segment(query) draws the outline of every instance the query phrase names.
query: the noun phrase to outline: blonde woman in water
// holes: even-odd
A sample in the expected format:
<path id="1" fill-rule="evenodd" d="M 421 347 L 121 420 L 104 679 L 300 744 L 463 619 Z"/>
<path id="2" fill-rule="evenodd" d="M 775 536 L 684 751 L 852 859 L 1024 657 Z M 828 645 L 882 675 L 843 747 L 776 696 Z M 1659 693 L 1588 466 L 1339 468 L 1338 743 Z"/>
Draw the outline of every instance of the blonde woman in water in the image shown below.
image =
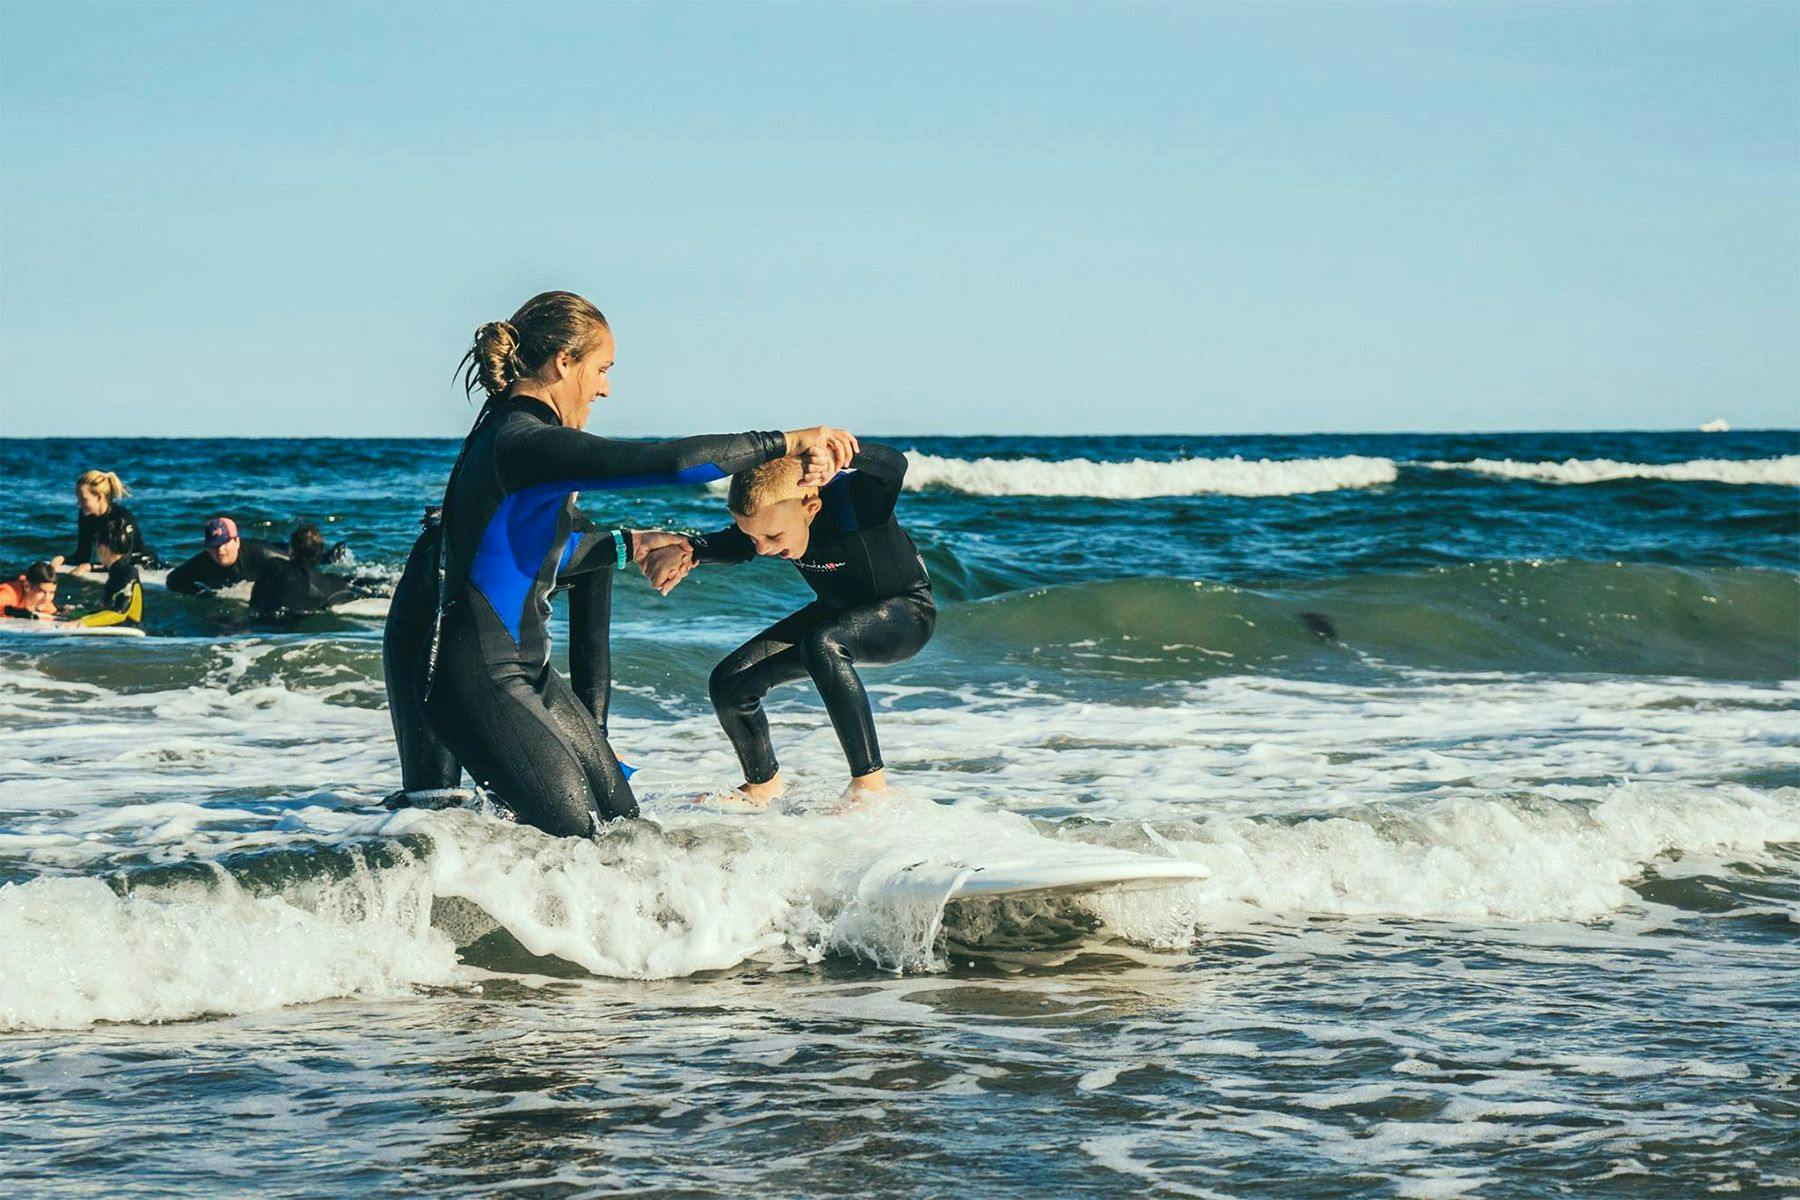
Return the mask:
<path id="1" fill-rule="evenodd" d="M 127 530 L 128 545 L 122 552 L 132 563 L 154 564 L 156 558 L 145 543 L 138 522 L 128 508 L 118 501 L 131 493 L 115 472 L 87 470 L 76 481 L 78 512 L 77 546 L 68 559 L 75 574 L 85 574 L 95 560 L 96 534 L 103 524 L 114 514 L 121 518 Z"/>

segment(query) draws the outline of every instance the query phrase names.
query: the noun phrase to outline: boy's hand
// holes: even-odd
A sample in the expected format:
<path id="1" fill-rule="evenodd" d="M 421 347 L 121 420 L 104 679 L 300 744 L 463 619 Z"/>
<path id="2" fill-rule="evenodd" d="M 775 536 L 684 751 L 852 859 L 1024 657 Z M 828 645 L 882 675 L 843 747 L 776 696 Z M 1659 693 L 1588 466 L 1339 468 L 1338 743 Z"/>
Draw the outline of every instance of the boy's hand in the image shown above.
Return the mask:
<path id="1" fill-rule="evenodd" d="M 647 556 L 654 551 L 677 545 L 691 552 L 691 545 L 686 536 L 659 530 L 634 530 L 629 531 L 631 535 L 633 561 L 641 570 L 644 566 Z"/>
<path id="2" fill-rule="evenodd" d="M 643 573 L 654 589 L 666 597 L 698 564 L 686 539 L 682 538 L 678 544 L 667 545 L 648 553 L 640 564 Z"/>
<path id="3" fill-rule="evenodd" d="M 857 440 L 849 431 L 827 426 L 816 427 L 786 432 L 788 456 L 800 459 L 802 464 L 801 487 L 823 486 L 851 462 L 859 448 Z"/>

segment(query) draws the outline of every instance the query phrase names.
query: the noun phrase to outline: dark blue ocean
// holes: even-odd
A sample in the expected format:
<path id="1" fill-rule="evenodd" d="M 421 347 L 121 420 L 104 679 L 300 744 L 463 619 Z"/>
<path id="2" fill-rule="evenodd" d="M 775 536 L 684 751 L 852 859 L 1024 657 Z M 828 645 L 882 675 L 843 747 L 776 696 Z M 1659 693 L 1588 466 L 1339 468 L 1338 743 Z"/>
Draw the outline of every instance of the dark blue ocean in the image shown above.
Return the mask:
<path id="1" fill-rule="evenodd" d="M 796 788 L 773 812 L 745 815 L 705 799 L 738 779 L 704 693 L 713 662 L 808 594 L 785 563 L 702 568 L 665 600 L 633 577 L 617 588 L 615 732 L 648 817 L 586 842 L 554 841 L 480 810 L 388 812 L 379 801 L 398 784 L 380 675 L 382 601 L 457 450 L 453 440 L 0 440 L 0 568 L 73 549 L 75 476 L 111 469 L 165 566 L 198 551 L 201 523 L 220 513 L 265 538 L 316 521 L 373 595 L 349 610 L 262 627 L 238 597 L 190 600 L 150 582 L 141 639 L 0 632 L 0 1188 L 44 1195 L 1120 1195 L 1271 1197 L 1792 1196 L 1800 1177 L 1800 431 L 1274 437 L 887 438 L 912 460 L 901 512 L 932 573 L 942 612 L 937 638 L 915 661 L 866 674 L 897 796 L 873 808 L 839 808 L 845 766 L 815 696 L 798 684 L 770 697 L 776 743 Z M 898 900 L 880 885 L 900 865 L 1051 858 L 1087 846 L 1200 864 L 1206 880 L 1162 889 L 1000 901 Z M 588 497 L 605 524 L 705 530 L 727 521 L 718 492 L 669 489 Z"/>

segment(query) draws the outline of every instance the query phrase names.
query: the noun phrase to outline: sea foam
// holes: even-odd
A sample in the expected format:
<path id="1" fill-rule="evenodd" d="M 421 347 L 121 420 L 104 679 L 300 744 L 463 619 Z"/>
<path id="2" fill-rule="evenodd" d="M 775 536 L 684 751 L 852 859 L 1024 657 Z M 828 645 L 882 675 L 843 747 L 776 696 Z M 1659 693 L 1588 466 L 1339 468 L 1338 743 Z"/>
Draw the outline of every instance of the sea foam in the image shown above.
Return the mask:
<path id="1" fill-rule="evenodd" d="M 1685 854 L 1758 858 L 1769 843 L 1800 840 L 1800 804 L 1791 789 L 1768 796 L 1748 789 L 1621 785 L 1592 800 L 1585 791 L 1511 801 L 1455 797 L 1414 809 L 1391 805 L 1310 820 L 1229 817 L 1195 822 L 1103 823 L 1045 829 L 987 804 L 941 805 L 898 797 L 873 808 L 729 816 L 684 802 L 655 806 L 656 823 L 615 827 L 593 841 L 559 840 L 470 811 L 412 812 L 371 820 L 366 831 L 416 850 L 380 856 L 383 866 L 259 876 L 254 858 L 205 878 L 113 889 L 94 879 L 46 878 L 0 887 L 0 939 L 11 961 L 0 987 L 0 1029 L 69 1028 L 99 1021 L 151 1021 L 255 1010 L 335 996 L 384 995 L 416 985 L 477 982 L 480 973 L 456 963 L 455 949 L 502 927 L 529 954 L 554 956 L 602 977 L 650 979 L 684 976 L 754 960 L 810 962 L 832 954 L 857 956 L 889 970 L 940 970 L 943 900 L 897 895 L 876 885 L 904 862 L 998 854 L 1055 856 L 1085 842 L 1202 862 L 1213 878 L 1164 889 L 959 906 L 954 935 L 974 941 L 1056 910 L 1086 912 L 1100 937 L 1177 950 L 1203 931 L 1316 914 L 1446 920 L 1592 921 L 1639 902 L 1630 884 L 1657 862 Z M 435 904 L 456 898 L 488 918 L 453 934 L 429 923 Z"/>
<path id="2" fill-rule="evenodd" d="M 1210 494 L 1242 496 L 1278 496 L 1378 486 L 1395 482 L 1396 464 L 1388 458 L 1356 456 L 1284 460 L 1231 458 L 1200 458 L 1165 461 L 1100 462 L 1086 459 L 1048 460 L 957 459 L 916 452 L 909 455 L 908 487 L 915 490 L 940 489 L 981 496 L 1085 496 L 1120 499 Z"/>

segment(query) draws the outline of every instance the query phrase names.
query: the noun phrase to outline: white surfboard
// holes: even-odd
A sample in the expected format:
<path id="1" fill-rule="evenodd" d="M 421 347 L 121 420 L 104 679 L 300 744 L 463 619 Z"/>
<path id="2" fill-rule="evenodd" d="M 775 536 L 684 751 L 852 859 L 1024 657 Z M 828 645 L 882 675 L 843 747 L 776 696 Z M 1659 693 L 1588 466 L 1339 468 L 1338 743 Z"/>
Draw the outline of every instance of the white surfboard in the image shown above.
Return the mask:
<path id="1" fill-rule="evenodd" d="M 124 625 L 96 626 L 85 626 L 66 621 L 45 621 L 11 618 L 0 619 L 0 632 L 33 636 L 79 636 L 142 637 L 146 636 L 141 628 Z"/>
<path id="2" fill-rule="evenodd" d="M 367 596 L 332 605 L 330 611 L 347 616 L 372 619 L 385 619 L 391 606 L 391 597 L 383 596 Z"/>
<path id="3" fill-rule="evenodd" d="M 977 858 L 955 861 L 924 860 L 893 870 L 873 873 L 863 881 L 862 891 L 896 898 L 941 899 L 947 902 L 1039 893 L 1082 893 L 1104 891 L 1127 891 L 1173 886 L 1205 880 L 1211 874 L 1202 864 L 1101 848 L 1047 843 L 1044 853 L 1025 857 Z"/>
<path id="4" fill-rule="evenodd" d="M 58 568 L 59 576 L 66 579 L 91 582 L 97 585 L 104 583 L 107 575 L 107 568 L 96 565 L 91 566 L 87 572 L 78 572 L 73 564 L 65 563 Z M 169 571 L 165 569 L 139 567 L 139 581 L 147 590 L 152 589 L 166 588 L 166 582 Z"/>

